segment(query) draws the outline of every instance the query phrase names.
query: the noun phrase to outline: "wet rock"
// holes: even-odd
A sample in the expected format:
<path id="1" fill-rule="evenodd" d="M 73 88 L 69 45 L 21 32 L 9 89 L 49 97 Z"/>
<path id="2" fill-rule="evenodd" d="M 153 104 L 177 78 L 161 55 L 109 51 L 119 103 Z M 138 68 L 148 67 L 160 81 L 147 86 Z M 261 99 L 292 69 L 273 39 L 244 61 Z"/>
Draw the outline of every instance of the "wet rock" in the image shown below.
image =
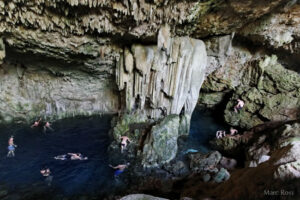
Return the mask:
<path id="1" fill-rule="evenodd" d="M 237 165 L 237 161 L 236 160 L 231 158 L 227 158 L 223 156 L 220 162 L 221 167 L 222 167 L 228 170 L 232 170 L 235 169 L 236 165 Z"/>
<path id="2" fill-rule="evenodd" d="M 167 163 L 174 159 L 177 153 L 178 146 L 177 145 L 177 141 L 179 134 L 178 135 L 179 127 L 179 115 L 169 115 L 161 122 L 157 125 L 153 126 L 149 137 L 145 143 L 143 150 L 142 159 L 142 163 L 144 167 L 158 166 L 162 164 Z"/>
<path id="3" fill-rule="evenodd" d="M 176 162 L 176 159 L 172 161 L 168 164 L 163 166 L 163 168 L 173 175 L 174 176 L 178 177 L 182 177 L 188 175 L 189 173 L 189 169 L 187 165 L 184 161 L 178 160 Z"/>
<path id="4" fill-rule="evenodd" d="M 236 166 L 236 161 L 232 159 L 225 158 L 217 151 L 206 154 L 197 153 L 193 154 L 189 154 L 190 162 L 190 167 L 192 171 L 193 172 L 197 174 L 201 174 L 203 182 L 207 182 L 212 181 L 218 183 L 228 180 L 230 177 L 230 175 L 226 168 L 224 170 L 223 165 L 227 167 L 228 169 L 232 169 Z"/>
<path id="5" fill-rule="evenodd" d="M 226 169 L 222 168 L 216 173 L 217 174 L 213 177 L 213 181 L 217 183 L 220 183 L 229 179 L 230 178 L 230 174 L 229 173 Z"/>

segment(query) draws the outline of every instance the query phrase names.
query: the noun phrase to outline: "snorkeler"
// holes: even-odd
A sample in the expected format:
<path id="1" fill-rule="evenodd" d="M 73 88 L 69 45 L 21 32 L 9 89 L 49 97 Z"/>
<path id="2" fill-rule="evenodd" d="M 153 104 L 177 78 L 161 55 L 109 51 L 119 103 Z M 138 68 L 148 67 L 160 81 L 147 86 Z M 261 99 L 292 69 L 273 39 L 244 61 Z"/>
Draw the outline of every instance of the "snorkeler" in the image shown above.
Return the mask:
<path id="1" fill-rule="evenodd" d="M 18 146 L 14 144 L 14 140 L 13 136 L 11 136 L 8 141 L 8 152 L 7 157 L 14 157 L 15 155 L 14 150 L 15 152 L 15 148 Z"/>
<path id="2" fill-rule="evenodd" d="M 124 136 L 123 136 L 119 139 L 121 139 L 121 153 L 123 153 L 124 149 L 126 149 L 128 142 L 130 142 L 132 141 L 128 138 L 130 137 Z"/>
<path id="3" fill-rule="evenodd" d="M 34 123 L 31 127 L 31 128 L 38 127 L 40 125 L 41 119 L 41 117 L 39 120 L 34 122 Z"/>
<path id="4" fill-rule="evenodd" d="M 50 186 L 53 179 L 53 176 L 50 175 L 51 173 L 50 169 L 47 167 L 46 167 L 42 169 L 41 168 L 40 172 L 42 175 L 43 176 L 47 178 L 45 178 L 45 182 L 46 182 L 48 186 Z"/>
<path id="5" fill-rule="evenodd" d="M 52 130 L 50 131 L 54 131 L 54 129 L 52 129 L 51 124 L 48 122 L 47 121 L 43 127 L 44 129 L 44 133 L 46 133 L 47 129 Z"/>
<path id="6" fill-rule="evenodd" d="M 236 112 L 237 114 L 238 110 L 240 110 L 244 107 L 245 103 L 243 100 L 239 99 L 236 101 L 238 102 L 234 107 L 234 112 Z"/>
<path id="7" fill-rule="evenodd" d="M 87 157 L 82 157 L 84 156 L 80 153 L 69 153 L 67 154 L 71 156 L 70 159 L 73 160 L 86 160 L 89 158 Z"/>
<path id="8" fill-rule="evenodd" d="M 118 165 L 114 167 L 115 166 L 109 165 L 109 166 L 114 169 L 116 169 L 115 173 L 114 171 L 114 176 L 117 177 L 124 172 L 126 168 L 131 164 L 129 163 L 126 164 Z"/>

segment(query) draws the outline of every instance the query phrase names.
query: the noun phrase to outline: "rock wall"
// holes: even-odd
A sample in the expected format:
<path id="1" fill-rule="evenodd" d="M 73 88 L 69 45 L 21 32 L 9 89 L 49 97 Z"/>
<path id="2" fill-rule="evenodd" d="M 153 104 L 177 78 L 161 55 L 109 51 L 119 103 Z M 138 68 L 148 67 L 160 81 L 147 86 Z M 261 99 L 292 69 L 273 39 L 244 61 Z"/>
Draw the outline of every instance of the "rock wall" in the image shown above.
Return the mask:
<path id="1" fill-rule="evenodd" d="M 119 108 L 119 101 L 116 86 L 114 83 L 111 69 L 103 69 L 97 73 L 92 74 L 83 70 L 83 66 L 72 63 L 67 64 L 52 60 L 40 60 L 31 55 L 29 59 L 19 55 L 18 60 L 9 60 L 2 64 L 0 68 L 0 122 L 10 122 L 13 120 L 17 121 L 30 122 L 39 116 L 49 120 L 80 115 L 87 115 L 107 113 L 116 113 Z M 16 53 L 9 52 L 8 57 L 16 56 Z"/>

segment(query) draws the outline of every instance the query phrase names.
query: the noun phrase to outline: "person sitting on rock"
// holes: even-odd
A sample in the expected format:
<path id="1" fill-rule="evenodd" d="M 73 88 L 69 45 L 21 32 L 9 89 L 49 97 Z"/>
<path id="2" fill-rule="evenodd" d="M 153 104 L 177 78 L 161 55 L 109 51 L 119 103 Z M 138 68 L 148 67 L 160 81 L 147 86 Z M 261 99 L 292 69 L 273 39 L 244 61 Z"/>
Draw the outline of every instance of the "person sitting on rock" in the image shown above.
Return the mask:
<path id="1" fill-rule="evenodd" d="M 8 141 L 8 152 L 7 157 L 14 157 L 15 155 L 14 150 L 15 152 L 15 148 L 18 146 L 14 144 L 14 140 L 13 136 L 11 136 Z"/>
<path id="2" fill-rule="evenodd" d="M 230 135 L 233 136 L 238 133 L 238 130 L 231 127 L 230 130 Z"/>
<path id="3" fill-rule="evenodd" d="M 226 136 L 226 131 L 222 130 L 220 130 L 216 132 L 216 138 L 219 139 Z"/>
<path id="4" fill-rule="evenodd" d="M 132 141 L 128 138 L 130 137 L 124 136 L 123 136 L 119 139 L 121 139 L 121 152 L 122 154 L 125 149 L 126 149 L 128 142 L 130 142 Z"/>
<path id="5" fill-rule="evenodd" d="M 114 176 L 117 177 L 124 172 L 126 168 L 131 164 L 129 163 L 125 163 L 127 164 L 123 164 L 115 166 L 115 167 L 111 165 L 109 165 L 111 168 L 116 169 L 114 173 Z"/>
<path id="6" fill-rule="evenodd" d="M 47 129 L 52 130 L 50 131 L 55 131 L 51 128 L 51 124 L 48 122 L 47 121 L 43 127 L 44 129 L 44 133 L 46 133 Z"/>
<path id="7" fill-rule="evenodd" d="M 236 112 L 236 113 L 244 107 L 245 103 L 243 100 L 239 99 L 236 101 L 238 102 L 234 107 L 234 112 Z"/>
<path id="8" fill-rule="evenodd" d="M 38 127 L 40 125 L 41 119 L 41 117 L 39 120 L 34 122 L 34 123 L 31 127 L 31 128 Z"/>

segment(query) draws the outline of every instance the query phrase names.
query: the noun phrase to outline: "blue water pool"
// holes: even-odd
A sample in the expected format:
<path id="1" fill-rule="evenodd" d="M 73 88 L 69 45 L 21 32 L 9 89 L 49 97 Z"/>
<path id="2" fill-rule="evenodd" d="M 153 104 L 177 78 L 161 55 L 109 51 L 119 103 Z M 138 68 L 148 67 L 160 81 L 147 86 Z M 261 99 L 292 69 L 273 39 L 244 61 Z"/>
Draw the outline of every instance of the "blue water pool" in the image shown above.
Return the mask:
<path id="1" fill-rule="evenodd" d="M 102 117 L 69 119 L 58 121 L 53 124 L 54 131 L 44 134 L 42 130 L 37 128 L 32 129 L 28 126 L 18 125 L 0 126 L 0 185 L 5 185 L 10 192 L 18 192 L 18 188 L 23 188 L 39 182 L 42 186 L 45 178 L 41 176 L 40 171 L 42 167 L 47 166 L 51 170 L 53 177 L 51 187 L 56 189 L 56 193 L 59 193 L 65 196 L 80 194 L 104 194 L 109 192 L 114 188 L 113 179 L 113 171 L 108 165 L 107 147 L 110 143 L 108 133 L 110 126 L 111 117 L 106 116 Z M 68 153 L 68 152 L 81 153 L 90 159 L 84 161 L 76 160 L 70 160 L 64 161 L 52 159 L 55 156 Z M 8 138 L 12 135 L 14 136 L 17 147 L 15 152 L 16 156 L 13 158 L 6 158 Z"/>

